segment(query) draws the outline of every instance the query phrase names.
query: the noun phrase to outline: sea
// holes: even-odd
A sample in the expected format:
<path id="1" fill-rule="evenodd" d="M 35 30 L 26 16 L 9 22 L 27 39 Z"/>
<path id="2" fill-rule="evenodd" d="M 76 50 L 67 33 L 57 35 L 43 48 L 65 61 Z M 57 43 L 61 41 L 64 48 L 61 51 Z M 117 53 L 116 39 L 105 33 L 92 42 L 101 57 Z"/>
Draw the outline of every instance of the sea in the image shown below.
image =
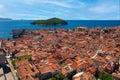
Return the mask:
<path id="1" fill-rule="evenodd" d="M 7 38 L 12 39 L 12 36 L 9 34 L 13 31 L 11 30 L 20 29 L 24 29 L 33 30 L 47 28 L 56 28 L 54 29 L 60 28 L 69 29 L 73 29 L 77 27 L 82 26 L 90 28 L 101 27 L 101 28 L 110 27 L 120 26 L 120 20 L 67 20 L 68 24 L 69 25 L 59 26 L 40 26 L 29 24 L 34 20 L 0 20 L 0 38 L 5 39 L 9 39 Z"/>

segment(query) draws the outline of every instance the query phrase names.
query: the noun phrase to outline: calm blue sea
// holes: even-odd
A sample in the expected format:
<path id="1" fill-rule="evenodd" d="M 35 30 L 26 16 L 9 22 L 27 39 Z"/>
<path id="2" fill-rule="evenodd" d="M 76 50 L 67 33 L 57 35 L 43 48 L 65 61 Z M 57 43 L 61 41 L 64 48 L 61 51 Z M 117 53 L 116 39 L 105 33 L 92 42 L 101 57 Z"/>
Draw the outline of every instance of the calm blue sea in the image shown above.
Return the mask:
<path id="1" fill-rule="evenodd" d="M 34 21 L 32 20 L 0 20 L 0 38 L 11 38 L 9 39 L 13 38 L 10 36 L 10 32 L 14 29 L 31 29 L 29 30 L 33 29 L 37 29 L 48 28 L 59 28 L 72 29 L 78 26 L 85 26 L 89 28 L 98 27 L 111 27 L 112 25 L 112 27 L 120 25 L 120 20 L 66 20 L 68 21 L 68 25 L 62 26 L 39 26 L 31 25 L 30 22 Z"/>

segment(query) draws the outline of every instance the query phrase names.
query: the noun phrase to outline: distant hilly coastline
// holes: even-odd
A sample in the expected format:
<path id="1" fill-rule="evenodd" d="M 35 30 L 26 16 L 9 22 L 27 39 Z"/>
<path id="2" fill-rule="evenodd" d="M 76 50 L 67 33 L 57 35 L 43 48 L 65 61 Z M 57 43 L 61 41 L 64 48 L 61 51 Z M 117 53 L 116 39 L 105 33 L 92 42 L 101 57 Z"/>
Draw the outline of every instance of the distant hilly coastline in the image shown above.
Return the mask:
<path id="1" fill-rule="evenodd" d="M 48 26 L 56 26 L 67 25 L 68 24 L 67 21 L 57 18 L 49 18 L 51 19 L 43 20 L 37 20 L 32 22 L 31 24 L 35 25 Z"/>
<path id="2" fill-rule="evenodd" d="M 13 20 L 10 18 L 0 18 L 0 20 Z"/>

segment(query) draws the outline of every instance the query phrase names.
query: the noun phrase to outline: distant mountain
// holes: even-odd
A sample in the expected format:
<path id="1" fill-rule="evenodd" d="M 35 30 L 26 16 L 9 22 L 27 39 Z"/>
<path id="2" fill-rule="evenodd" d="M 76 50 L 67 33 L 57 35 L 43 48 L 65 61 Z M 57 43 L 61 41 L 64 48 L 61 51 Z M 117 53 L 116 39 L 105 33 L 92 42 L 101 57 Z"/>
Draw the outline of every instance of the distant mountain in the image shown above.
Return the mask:
<path id="1" fill-rule="evenodd" d="M 32 22 L 31 24 L 36 25 L 51 26 L 54 26 L 67 25 L 67 22 L 61 19 L 57 18 L 49 18 L 51 19 L 43 20 L 37 20 Z"/>
<path id="2" fill-rule="evenodd" d="M 0 18 L 0 20 L 13 20 L 10 18 Z"/>

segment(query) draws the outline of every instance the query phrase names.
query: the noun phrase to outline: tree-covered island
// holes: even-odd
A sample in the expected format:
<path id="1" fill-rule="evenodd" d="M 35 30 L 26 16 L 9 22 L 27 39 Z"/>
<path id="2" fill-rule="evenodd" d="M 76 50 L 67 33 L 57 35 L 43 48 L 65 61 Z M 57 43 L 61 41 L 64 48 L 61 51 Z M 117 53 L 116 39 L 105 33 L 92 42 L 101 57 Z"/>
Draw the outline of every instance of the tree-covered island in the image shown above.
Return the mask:
<path id="1" fill-rule="evenodd" d="M 67 22 L 61 19 L 57 18 L 49 18 L 51 19 L 43 20 L 38 20 L 31 22 L 31 24 L 36 25 L 51 26 L 56 26 L 67 25 Z"/>

